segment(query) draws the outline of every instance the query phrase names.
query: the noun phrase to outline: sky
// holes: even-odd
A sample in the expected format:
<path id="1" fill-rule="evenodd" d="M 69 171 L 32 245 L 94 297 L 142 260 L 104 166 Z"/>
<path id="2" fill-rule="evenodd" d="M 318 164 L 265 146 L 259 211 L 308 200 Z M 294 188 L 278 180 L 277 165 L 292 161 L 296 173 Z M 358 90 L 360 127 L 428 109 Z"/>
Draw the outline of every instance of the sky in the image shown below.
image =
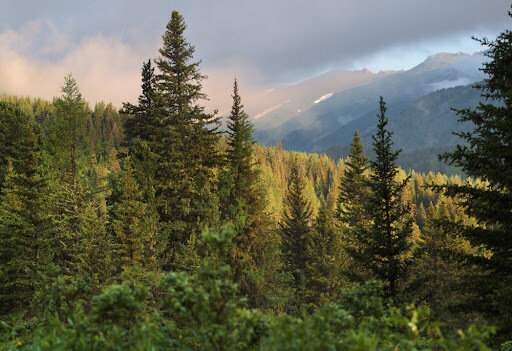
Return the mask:
<path id="1" fill-rule="evenodd" d="M 207 106 L 225 109 L 228 102 L 233 78 L 239 78 L 242 95 L 249 95 L 281 84 L 292 84 L 330 70 L 370 68 L 373 72 L 388 69 L 409 69 L 436 52 L 474 52 L 482 49 L 470 36 L 495 38 L 498 33 L 511 27 L 512 19 L 506 15 L 511 2 L 503 0 L 269 0 L 107 0 L 72 1 L 68 0 L 0 0 L 0 93 L 35 96 L 49 99 L 59 95 L 65 74 L 71 72 L 76 78 L 85 98 L 92 103 L 103 100 L 118 106 L 124 101 L 135 101 L 140 92 L 140 69 L 144 60 L 157 57 L 162 35 L 173 10 L 181 11 L 187 25 L 186 37 L 196 48 L 195 58 L 202 61 L 201 70 L 209 76 L 203 87 L 211 100 Z"/>

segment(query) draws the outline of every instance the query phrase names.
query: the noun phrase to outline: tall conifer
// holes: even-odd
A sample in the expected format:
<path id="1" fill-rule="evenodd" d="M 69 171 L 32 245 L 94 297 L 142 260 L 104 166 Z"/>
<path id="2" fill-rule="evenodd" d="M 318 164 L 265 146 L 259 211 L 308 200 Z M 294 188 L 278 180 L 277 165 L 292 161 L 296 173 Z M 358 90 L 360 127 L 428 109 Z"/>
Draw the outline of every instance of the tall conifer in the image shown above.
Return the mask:
<path id="1" fill-rule="evenodd" d="M 305 292 L 306 283 L 307 253 L 307 244 L 311 230 L 311 223 L 313 212 L 311 204 L 306 198 L 304 193 L 305 183 L 300 172 L 296 159 L 292 169 L 291 178 L 286 197 L 286 208 L 283 214 L 283 218 L 279 225 L 282 238 L 285 269 L 292 274 L 294 279 L 293 286 L 296 296 L 295 303 L 298 310 L 303 309 L 306 298 Z"/>
<path id="2" fill-rule="evenodd" d="M 478 185 L 468 179 L 462 184 L 448 184 L 441 188 L 446 191 L 447 195 L 460 200 L 467 215 L 476 218 L 478 225 L 464 227 L 464 234 L 474 246 L 482 246 L 491 251 L 491 255 L 473 257 L 473 263 L 477 263 L 482 268 L 483 276 L 470 278 L 469 289 L 478 291 L 478 299 L 471 306 L 481 310 L 499 323 L 500 333 L 508 339 L 512 338 L 512 214 L 512 72 L 510 68 L 512 60 L 512 31 L 506 29 L 493 41 L 487 39 L 477 40 L 488 49 L 484 53 L 489 59 L 481 70 L 486 74 L 486 79 L 474 87 L 481 90 L 483 101 L 474 109 L 457 110 L 460 122 L 470 122 L 474 127 L 472 131 L 456 133 L 465 143 L 457 146 L 455 151 L 442 155 L 441 159 L 459 167 L 469 176 L 483 181 L 485 185 Z"/>
<path id="3" fill-rule="evenodd" d="M 389 296 L 396 299 L 406 279 L 409 266 L 409 258 L 411 245 L 410 240 L 412 233 L 412 222 L 410 204 L 403 205 L 401 200 L 402 192 L 410 178 L 408 177 L 402 181 L 397 179 L 398 172 L 396 161 L 400 151 L 392 151 L 393 142 L 391 138 L 392 133 L 387 130 L 388 119 L 385 114 L 387 110 L 382 96 L 379 103 L 380 109 L 376 133 L 373 137 L 373 146 L 377 158 L 371 162 L 372 172 L 369 183 L 371 191 L 371 195 L 365 209 L 370 216 L 372 225 L 360 236 L 362 249 L 358 252 L 352 249 L 351 256 L 375 274 L 377 278 L 383 282 Z"/>
<path id="4" fill-rule="evenodd" d="M 371 219 L 366 209 L 366 205 L 370 196 L 370 188 L 368 182 L 369 181 L 367 172 L 369 160 L 364 154 L 364 147 L 358 131 L 356 130 L 352 142 L 349 156 L 345 163 L 345 169 L 340 181 L 339 192 L 337 200 L 337 222 L 344 238 L 344 247 L 350 257 L 359 255 L 362 248 L 363 237 L 371 224 Z M 358 262 L 352 261 L 347 268 L 346 274 L 355 279 L 364 279 L 367 275 Z"/>
<path id="5" fill-rule="evenodd" d="M 155 61 L 160 73 L 156 77 L 156 100 L 159 124 L 152 150 L 158 155 L 158 168 L 155 175 L 156 191 L 160 220 L 165 223 L 169 245 L 167 254 L 171 253 L 176 242 L 186 243 L 192 232 L 198 234 L 215 202 L 213 195 L 214 191 L 215 168 L 219 162 L 217 151 L 218 134 L 217 129 L 218 118 L 204 112 L 204 107 L 197 104 L 198 100 L 207 98 L 202 92 L 201 81 L 206 77 L 199 72 L 199 62 L 191 62 L 195 48 L 187 42 L 184 36 L 186 26 L 182 16 L 174 10 L 163 37 L 163 46 L 159 51 L 161 56 Z M 171 264 L 172 258 L 169 259 L 166 264 Z"/>
<path id="6" fill-rule="evenodd" d="M 230 263 L 233 268 L 235 281 L 239 282 L 242 293 L 249 296 L 254 295 L 256 288 L 253 283 L 248 281 L 247 274 L 256 275 L 263 264 L 261 255 L 266 246 L 268 224 L 266 218 L 263 214 L 265 210 L 265 204 L 259 181 L 259 172 L 254 162 L 254 140 L 252 136 L 253 128 L 248 116 L 243 109 L 236 79 L 235 78 L 233 92 L 233 103 L 231 113 L 228 117 L 227 128 L 227 140 L 228 146 L 226 167 L 221 177 L 224 181 L 221 197 L 221 220 L 233 223 L 236 235 L 234 239 L 234 247 Z"/>
<path id="7" fill-rule="evenodd" d="M 52 220 L 49 209 L 48 183 L 41 166 L 40 147 L 40 136 L 35 126 L 25 116 L 24 121 L 24 135 L 10 135 L 19 151 L 19 157 L 10 161 L 5 178 L 5 187 L 0 198 L 0 314 L 22 311 L 28 307 L 37 286 L 36 275 L 43 270 L 51 254 L 53 234 L 51 236 Z M 22 112 L 18 110 L 15 114 L 22 116 Z"/>

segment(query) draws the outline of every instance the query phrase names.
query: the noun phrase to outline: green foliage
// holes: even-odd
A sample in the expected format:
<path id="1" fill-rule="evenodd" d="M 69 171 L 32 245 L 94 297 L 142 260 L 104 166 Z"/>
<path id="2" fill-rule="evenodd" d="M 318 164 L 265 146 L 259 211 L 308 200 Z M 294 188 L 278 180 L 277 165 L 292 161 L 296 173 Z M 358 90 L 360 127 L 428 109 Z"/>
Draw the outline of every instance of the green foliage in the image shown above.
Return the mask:
<path id="1" fill-rule="evenodd" d="M 374 273 L 377 278 L 382 281 L 386 288 L 388 295 L 396 299 L 405 282 L 410 258 L 410 239 L 412 232 L 412 222 L 410 204 L 403 205 L 401 201 L 402 193 L 409 179 L 407 176 L 404 181 L 397 180 L 398 170 L 395 163 L 400 151 L 392 151 L 391 133 L 386 128 L 388 121 L 385 104 L 381 96 L 379 118 L 373 146 L 376 154 L 376 160 L 371 162 L 372 172 L 369 183 L 371 195 L 366 204 L 366 210 L 370 217 L 372 224 L 370 228 L 363 228 L 364 234 L 359 236 L 360 246 L 359 250 L 349 250 L 352 258 Z"/>
<path id="2" fill-rule="evenodd" d="M 468 176 L 481 179 L 484 183 L 479 186 L 468 180 L 462 184 L 446 185 L 438 189 L 444 189 L 447 195 L 460 201 L 467 215 L 475 217 L 479 225 L 465 228 L 464 234 L 474 246 L 483 246 L 493 253 L 485 257 L 477 256 L 476 261 L 486 273 L 482 276 L 472 278 L 472 288 L 478 287 L 479 302 L 474 304 L 489 315 L 500 320 L 501 332 L 509 339 L 512 335 L 512 325 L 510 321 L 511 299 L 503 298 L 511 289 L 499 283 L 511 281 L 512 263 L 509 256 L 512 249 L 512 184 L 511 169 L 512 149 L 509 144 L 512 133 L 512 93 L 510 63 L 512 59 L 512 32 L 506 29 L 493 41 L 483 39 L 478 41 L 488 49 L 484 53 L 490 60 L 483 65 L 482 71 L 487 75 L 484 82 L 475 86 L 481 90 L 483 101 L 474 109 L 469 108 L 457 110 L 460 122 L 473 124 L 474 128 L 467 132 L 456 133 L 465 144 L 458 145 L 455 151 L 441 155 L 442 159 L 461 168 Z M 477 278 L 479 283 L 473 284 Z"/>
<path id="3" fill-rule="evenodd" d="M 342 272 L 346 269 L 345 265 L 347 261 L 342 248 L 342 238 L 335 225 L 333 213 L 327 206 L 326 202 L 322 202 L 319 212 L 307 241 L 307 255 L 308 259 L 306 264 L 307 290 L 307 296 L 309 304 L 319 307 L 335 299 L 345 281 L 342 276 Z"/>
<path id="4" fill-rule="evenodd" d="M 359 264 L 356 257 L 360 257 L 365 233 L 369 228 L 372 222 L 366 208 L 371 193 L 368 183 L 368 171 L 367 171 L 369 159 L 364 156 L 364 147 L 356 129 L 351 146 L 349 157 L 345 163 L 345 169 L 342 177 L 340 181 L 336 217 L 339 227 L 343 234 L 344 249 L 350 257 L 354 257 L 346 268 L 344 273 L 355 279 L 362 280 L 369 274 Z"/>
<path id="5" fill-rule="evenodd" d="M 113 206 L 112 215 L 112 226 L 117 244 L 115 256 L 115 262 L 118 267 L 123 268 L 135 265 L 151 270 L 157 269 L 157 254 L 158 254 L 156 241 L 158 232 L 158 218 L 151 205 L 145 202 L 141 191 L 134 176 L 134 171 L 131 165 L 131 158 L 125 159 L 125 168 L 121 174 L 119 183 L 122 193 L 119 195 L 118 200 Z"/>
<path id="6" fill-rule="evenodd" d="M 283 220 L 279 223 L 283 249 L 284 269 L 293 275 L 293 286 L 295 297 L 294 309 L 298 312 L 305 307 L 306 298 L 305 293 L 306 282 L 307 254 L 307 245 L 311 231 L 312 211 L 311 203 L 304 196 L 304 191 L 305 185 L 298 166 L 294 165 L 287 195 L 287 207 L 283 215 Z"/>
<path id="7" fill-rule="evenodd" d="M 252 136 L 253 128 L 248 116 L 244 111 L 238 89 L 238 84 L 235 79 L 234 85 L 232 110 L 227 122 L 227 136 L 226 167 L 221 171 L 219 188 L 220 212 L 220 221 L 232 223 L 236 232 L 234 243 L 235 247 L 231 252 L 229 261 L 233 272 L 234 280 L 239 283 L 241 292 L 250 299 L 252 305 L 259 298 L 266 283 L 263 278 L 265 266 L 264 257 L 270 248 L 269 222 L 266 216 L 262 215 L 265 211 L 265 200 L 260 181 L 260 172 L 254 161 L 254 140 Z"/>

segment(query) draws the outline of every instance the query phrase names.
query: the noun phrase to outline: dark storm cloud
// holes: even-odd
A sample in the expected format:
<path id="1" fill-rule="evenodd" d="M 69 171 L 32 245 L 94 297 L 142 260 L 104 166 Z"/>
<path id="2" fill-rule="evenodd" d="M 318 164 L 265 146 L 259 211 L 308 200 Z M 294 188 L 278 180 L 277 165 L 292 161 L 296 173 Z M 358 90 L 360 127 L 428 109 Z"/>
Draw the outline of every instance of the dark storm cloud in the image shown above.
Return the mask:
<path id="1" fill-rule="evenodd" d="M 117 36 L 134 46 L 147 42 L 156 42 L 162 33 L 173 9 L 177 9 L 183 14 L 188 25 L 187 37 L 197 47 L 197 57 L 202 59 L 205 66 L 214 66 L 235 58 L 253 64 L 268 81 L 289 80 L 301 75 L 307 75 L 326 67 L 336 67 L 347 65 L 357 59 L 396 45 L 405 45 L 415 42 L 459 34 L 468 36 L 486 31 L 499 31 L 509 24 L 506 13 L 511 4 L 503 0 L 368 0 L 364 1 L 332 0 L 274 0 L 134 1 L 88 1 L 50 0 L 18 1 L 4 0 L 0 14 L 0 31 L 9 28 L 15 29 L 27 22 L 37 20 L 48 20 L 75 39 L 97 34 Z"/>

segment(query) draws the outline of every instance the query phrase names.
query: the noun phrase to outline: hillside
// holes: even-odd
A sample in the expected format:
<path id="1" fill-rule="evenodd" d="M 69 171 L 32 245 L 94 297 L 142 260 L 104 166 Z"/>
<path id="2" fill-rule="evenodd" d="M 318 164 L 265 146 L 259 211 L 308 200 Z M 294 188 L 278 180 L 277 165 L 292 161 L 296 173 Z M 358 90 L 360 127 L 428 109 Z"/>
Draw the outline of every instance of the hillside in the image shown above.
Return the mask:
<path id="1" fill-rule="evenodd" d="M 440 89 L 471 83 L 482 79 L 484 75 L 478 70 L 484 58 L 481 54 L 468 55 L 459 53 L 455 54 L 441 53 L 430 57 L 419 65 L 407 71 L 399 72 L 381 77 L 370 82 L 335 94 L 304 111 L 277 127 L 269 129 L 257 128 L 255 135 L 261 142 L 268 143 L 282 141 L 283 147 L 294 150 L 307 151 L 318 151 L 344 142 L 346 138 L 343 128 L 350 129 L 350 138 L 354 129 L 371 130 L 375 114 L 377 110 L 377 103 L 379 96 L 383 95 L 388 105 L 390 115 L 395 116 L 410 107 L 418 99 Z"/>

